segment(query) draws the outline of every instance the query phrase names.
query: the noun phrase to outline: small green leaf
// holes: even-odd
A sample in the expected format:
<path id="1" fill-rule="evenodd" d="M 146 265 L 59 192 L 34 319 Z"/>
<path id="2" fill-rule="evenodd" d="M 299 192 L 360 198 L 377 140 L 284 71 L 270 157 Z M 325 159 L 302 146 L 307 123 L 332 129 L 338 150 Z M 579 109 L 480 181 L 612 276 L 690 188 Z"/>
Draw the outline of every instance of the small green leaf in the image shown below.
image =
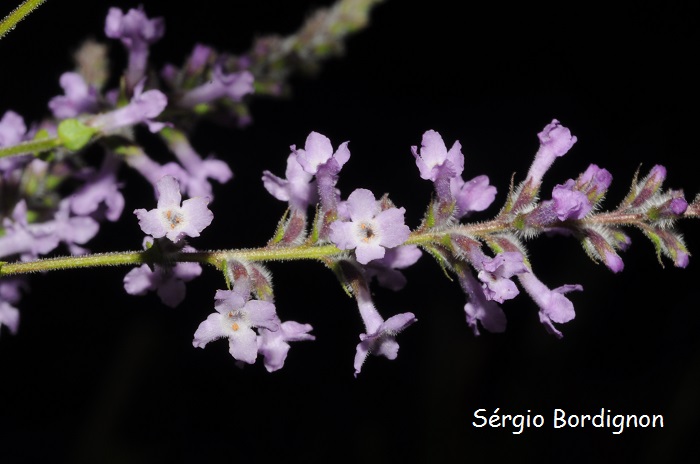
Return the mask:
<path id="1" fill-rule="evenodd" d="M 97 131 L 92 128 L 87 126 L 76 119 L 66 119 L 59 124 L 57 130 L 58 136 L 65 147 L 72 151 L 76 151 L 84 147 L 90 140 Z"/>

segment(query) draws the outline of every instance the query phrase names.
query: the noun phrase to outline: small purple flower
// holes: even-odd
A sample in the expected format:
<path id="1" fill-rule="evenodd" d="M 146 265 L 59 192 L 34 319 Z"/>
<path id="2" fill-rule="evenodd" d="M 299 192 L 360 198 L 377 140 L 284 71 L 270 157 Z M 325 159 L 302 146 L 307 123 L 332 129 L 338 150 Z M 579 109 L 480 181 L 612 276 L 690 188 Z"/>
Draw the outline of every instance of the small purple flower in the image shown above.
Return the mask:
<path id="1" fill-rule="evenodd" d="M 132 89 L 145 75 L 149 52 L 149 46 L 164 36 L 165 26 L 163 18 L 157 18 L 149 19 L 141 9 L 130 9 L 126 15 L 118 8 L 110 8 L 105 23 L 105 35 L 110 38 L 119 39 L 129 52 L 129 63 L 126 76 L 128 89 Z"/>
<path id="2" fill-rule="evenodd" d="M 512 280 L 509 279 L 515 275 L 529 272 L 523 261 L 523 257 L 521 253 L 517 252 L 503 252 L 498 254 L 493 258 L 485 257 L 480 264 L 477 277 L 483 284 L 484 293 L 487 299 L 496 301 L 502 304 L 506 299 L 511 299 L 518 295 L 519 291 Z"/>
<path id="3" fill-rule="evenodd" d="M 105 158 L 99 171 L 90 174 L 83 185 L 70 197 L 70 203 L 72 211 L 76 214 L 82 216 L 86 216 L 97 211 L 100 205 L 104 204 L 105 216 L 108 220 L 113 222 L 119 219 L 124 207 L 125 201 L 120 189 L 120 185 L 117 181 L 117 171 L 119 164 L 119 158 L 108 154 Z"/>
<path id="4" fill-rule="evenodd" d="M 139 220 L 139 224 L 143 232 L 156 238 L 160 238 L 165 236 L 173 242 L 177 242 L 186 235 L 192 237 L 198 237 L 201 231 L 213 221 L 213 214 L 207 207 L 208 199 L 201 197 L 190 198 L 181 203 L 181 197 L 178 180 L 171 176 L 164 176 L 156 185 L 158 196 L 157 208 L 149 211 L 138 209 L 133 212 Z"/>
<path id="5" fill-rule="evenodd" d="M 169 146 L 187 172 L 187 176 L 183 179 L 179 179 L 190 197 L 205 196 L 213 198 L 212 191 L 212 187 L 208 179 L 213 179 L 223 184 L 228 181 L 234 176 L 229 166 L 224 161 L 212 158 L 202 159 L 189 143 L 185 136 L 177 134 L 170 141 Z"/>
<path id="6" fill-rule="evenodd" d="M 365 268 L 368 280 L 375 276 L 380 285 L 391 290 L 397 291 L 402 289 L 407 283 L 405 276 L 398 270 L 407 268 L 416 263 L 422 254 L 420 248 L 415 245 L 403 245 L 386 250 L 383 258 L 374 260 L 368 263 Z"/>
<path id="7" fill-rule="evenodd" d="M 61 75 L 59 82 L 64 91 L 65 95 L 56 96 L 51 99 L 48 104 L 53 113 L 54 117 L 59 119 L 72 118 L 84 113 L 94 113 L 97 109 L 97 89 L 88 85 L 80 74 L 73 72 L 66 72 Z"/>
<path id="8" fill-rule="evenodd" d="M 220 66 L 216 66 L 214 70 L 213 77 L 210 81 L 185 93 L 181 99 L 177 102 L 178 105 L 187 108 L 192 108 L 200 104 L 210 103 L 215 100 L 226 97 L 235 102 L 241 101 L 244 96 L 254 92 L 253 84 L 254 80 L 253 74 L 246 70 L 229 74 L 225 74 Z"/>
<path id="9" fill-rule="evenodd" d="M 99 223 L 91 217 L 85 216 L 71 216 L 70 211 L 70 199 L 60 201 L 59 208 L 55 213 L 53 219 L 45 222 L 29 224 L 27 228 L 33 235 L 41 237 L 52 237 L 67 245 L 71 254 L 76 255 L 86 254 L 87 250 L 79 246 L 85 244 L 95 236 L 99 230 Z"/>
<path id="10" fill-rule="evenodd" d="M 0 121 L 0 147 L 3 147 L 18 144 L 23 140 L 27 131 L 26 125 L 22 116 L 13 111 L 6 111 Z"/>
<path id="11" fill-rule="evenodd" d="M 558 120 L 554 119 L 538 135 L 540 142 L 540 147 L 530 168 L 527 177 L 531 181 L 533 185 L 539 185 L 545 173 L 551 166 L 556 158 L 560 157 L 567 153 L 578 139 L 572 135 L 569 129 L 561 125 Z"/>
<path id="12" fill-rule="evenodd" d="M 576 183 L 570 178 L 566 183 L 555 186 L 552 192 L 553 206 L 554 211 L 559 220 L 563 221 L 571 219 L 578 220 L 586 216 L 591 210 L 593 205 L 591 203 L 588 196 L 583 192 L 577 189 Z"/>
<path id="13" fill-rule="evenodd" d="M 305 212 L 309 205 L 318 202 L 318 195 L 316 184 L 313 180 L 313 175 L 306 172 L 299 163 L 295 154 L 290 154 L 287 160 L 286 173 L 286 179 L 282 179 L 276 176 L 269 171 L 264 171 L 262 179 L 266 190 L 272 195 L 279 200 L 288 202 L 291 207 Z"/>
<path id="14" fill-rule="evenodd" d="M 25 200 L 20 200 L 15 206 L 12 213 L 11 218 L 4 218 L 3 223 L 5 230 L 5 235 L 0 237 L 0 257 L 4 257 L 19 254 L 22 261 L 35 260 L 39 255 L 48 253 L 59 245 L 60 240 L 53 230 L 49 230 L 27 223 L 27 208 Z"/>
<path id="15" fill-rule="evenodd" d="M 217 312 L 210 314 L 207 319 L 200 324 L 194 335 L 193 346 L 203 348 L 211 341 L 224 337 L 229 339 L 229 352 L 235 359 L 252 365 L 257 358 L 258 348 L 257 335 L 253 328 L 260 328 L 272 331 L 280 330 L 274 304 L 266 301 L 256 300 L 249 300 L 249 284 L 245 284 L 243 290 L 234 286 L 234 290 L 217 290 L 215 297 L 215 308 Z"/>
<path id="16" fill-rule="evenodd" d="M 463 178 L 459 175 L 454 177 L 450 181 L 450 188 L 452 196 L 455 198 L 457 210 L 456 217 L 461 218 L 472 212 L 476 212 L 483 211 L 491 205 L 495 198 L 497 191 L 496 187 L 489 185 L 489 178 L 485 175 L 481 175 L 465 182 Z"/>
<path id="17" fill-rule="evenodd" d="M 20 288 L 26 288 L 25 280 L 15 279 L 0 281 L 0 328 L 4 325 L 9 329 L 12 334 L 16 334 L 19 327 L 19 311 L 13 305 L 19 302 L 21 297 Z"/>
<path id="18" fill-rule="evenodd" d="M 23 118 L 18 114 L 12 111 L 6 111 L 0 121 L 0 147 L 4 147 L 17 144 L 21 142 L 25 139 L 27 128 Z M 13 171 L 26 163 L 34 157 L 31 155 L 24 155 L 22 156 L 15 156 L 7 158 L 0 158 L 0 173 Z"/>
<path id="19" fill-rule="evenodd" d="M 95 116 L 87 125 L 104 132 L 111 132 L 123 127 L 144 123 L 148 125 L 150 132 L 157 132 L 165 126 L 165 123 L 151 121 L 160 114 L 167 107 L 167 97 L 160 91 L 155 89 L 142 92 L 144 81 L 142 81 L 134 88 L 134 95 L 129 104 L 113 111 Z"/>
<path id="20" fill-rule="evenodd" d="M 493 333 L 505 332 L 507 322 L 505 314 L 500 306 L 492 300 L 488 299 L 482 286 L 469 272 L 464 272 L 459 278 L 460 283 L 468 298 L 464 308 L 466 315 L 467 324 L 473 331 L 476 336 L 480 335 L 478 325 L 479 321 L 483 328 Z"/>
<path id="21" fill-rule="evenodd" d="M 519 274 L 520 281 L 523 287 L 540 309 L 539 314 L 540 321 L 544 324 L 548 332 L 562 339 L 562 334 L 558 329 L 554 327 L 553 323 L 558 323 L 560 324 L 568 322 L 575 318 L 575 311 L 572 302 L 563 294 L 573 291 L 583 291 L 582 285 L 564 285 L 553 290 L 551 290 L 542 283 L 532 272 Z"/>
<path id="22" fill-rule="evenodd" d="M 585 192 L 591 202 L 595 203 L 601 200 L 607 191 L 612 181 L 612 176 L 610 172 L 603 168 L 601 168 L 594 164 L 591 164 L 584 173 L 582 173 L 576 181 L 577 189 L 581 191 Z"/>
<path id="23" fill-rule="evenodd" d="M 348 142 L 343 142 L 334 153 L 329 137 L 312 131 L 306 139 L 304 149 L 297 149 L 294 144 L 290 148 L 296 157 L 298 162 L 307 173 L 314 175 L 318 172 L 320 167 L 327 164 L 333 160 L 337 163 L 337 172 L 350 159 L 350 152 L 348 148 Z"/>
<path id="24" fill-rule="evenodd" d="M 363 189 L 356 189 L 349 197 L 347 201 L 347 210 L 350 220 L 346 222 L 339 220 L 331 224 L 329 238 L 338 248 L 348 250 L 355 249 L 355 254 L 358 262 L 365 264 L 373 260 L 384 257 L 386 248 L 392 248 L 400 245 L 408 239 L 411 230 L 404 223 L 405 208 L 391 208 L 381 211 L 381 206 L 370 190 Z"/>
<path id="25" fill-rule="evenodd" d="M 258 353 L 263 355 L 265 368 L 269 372 L 273 372 L 282 368 L 286 359 L 290 346 L 288 342 L 315 340 L 315 336 L 309 333 L 312 329 L 312 325 L 289 321 L 281 322 L 276 316 L 274 320 L 279 326 L 279 329 L 275 331 L 261 329 L 257 338 Z"/>
<path id="26" fill-rule="evenodd" d="M 450 183 L 453 178 L 460 177 L 464 169 L 464 156 L 461 151 L 461 144 L 456 140 L 449 152 L 440 134 L 433 130 L 428 130 L 423 134 L 420 152 L 417 146 L 412 146 L 411 149 L 414 156 L 422 179 L 433 181 L 437 192 L 440 199 L 445 200 L 450 198 L 452 193 Z"/>
<path id="27" fill-rule="evenodd" d="M 163 303 L 172 308 L 176 307 L 184 300 L 186 292 L 185 283 L 190 281 L 199 276 L 202 271 L 200 264 L 192 262 L 179 262 L 169 266 L 155 264 L 152 268 L 145 264 L 128 272 L 123 279 L 125 291 L 131 295 L 143 295 L 150 291 L 156 291 L 158 296 Z M 153 238 L 149 236 L 144 239 L 144 249 L 148 248 L 153 242 Z M 181 251 L 188 252 L 195 252 L 194 248 L 186 245 Z"/>
<path id="28" fill-rule="evenodd" d="M 461 151 L 461 144 L 456 140 L 449 152 L 440 134 L 433 130 L 428 130 L 423 134 L 420 152 L 417 146 L 412 146 L 411 149 L 416 160 L 416 164 L 419 169 L 421 178 L 435 182 L 442 177 L 453 178 L 462 174 L 464 167 L 464 157 Z"/>

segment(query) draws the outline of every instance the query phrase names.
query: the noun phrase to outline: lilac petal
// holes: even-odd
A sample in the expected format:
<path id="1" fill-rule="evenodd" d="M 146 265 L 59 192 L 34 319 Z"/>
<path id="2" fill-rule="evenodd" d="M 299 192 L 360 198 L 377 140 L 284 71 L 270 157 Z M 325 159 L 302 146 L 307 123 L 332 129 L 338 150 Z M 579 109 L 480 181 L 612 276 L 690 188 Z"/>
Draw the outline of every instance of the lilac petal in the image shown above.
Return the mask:
<path id="1" fill-rule="evenodd" d="M 414 155 L 422 179 L 435 181 L 437 178 L 437 169 L 444 163 L 447 158 L 447 148 L 440 134 L 433 130 L 428 130 L 423 134 L 420 151 L 414 150 Z"/>
<path id="2" fill-rule="evenodd" d="M 396 247 L 404 243 L 408 238 L 410 234 L 410 228 L 404 224 L 404 219 L 405 209 L 403 208 L 390 208 L 379 213 L 376 217 L 376 222 L 378 223 L 380 236 L 380 244 L 388 248 Z"/>
<path id="3" fill-rule="evenodd" d="M 205 228 L 210 225 L 213 219 L 213 214 L 207 207 L 208 203 L 208 199 L 201 197 L 195 197 L 184 201 L 182 204 L 182 212 L 186 217 L 187 224 L 182 231 L 191 237 L 198 237 L 201 231 Z"/>
<path id="4" fill-rule="evenodd" d="M 6 111 L 0 121 L 0 147 L 4 146 L 15 145 L 22 141 L 27 130 L 24 120 L 21 116 L 13 111 Z"/>
<path id="5" fill-rule="evenodd" d="M 460 278 L 460 283 L 465 292 L 468 296 L 469 300 L 464 307 L 468 324 L 472 329 L 475 335 L 479 336 L 479 331 L 477 322 L 480 321 L 482 326 L 490 332 L 497 333 L 505 331 L 507 321 L 504 313 L 500 306 L 493 301 L 487 299 L 484 290 L 470 273 L 464 273 Z"/>
<path id="6" fill-rule="evenodd" d="M 131 295 L 143 295 L 148 291 L 154 289 L 154 284 L 152 279 L 153 273 L 148 266 L 145 264 L 131 270 L 125 275 L 123 280 L 125 291 Z"/>
<path id="7" fill-rule="evenodd" d="M 459 141 L 455 141 L 451 149 L 447 152 L 446 159 L 451 165 L 455 177 L 456 176 L 461 176 L 464 169 L 464 156 L 461 151 L 461 145 Z"/>
<path id="8" fill-rule="evenodd" d="M 265 367 L 268 372 L 273 372 L 282 368 L 286 359 L 291 346 L 286 342 L 282 336 L 271 335 L 264 339 L 265 335 L 258 336 L 258 351 L 264 358 L 264 363 Z M 265 329 L 262 329 L 264 334 L 273 333 Z"/>
<path id="9" fill-rule="evenodd" d="M 155 238 L 161 238 L 165 236 L 168 231 L 165 227 L 161 218 L 161 212 L 157 209 L 149 211 L 142 209 L 138 209 L 133 212 L 137 217 L 139 221 L 139 226 L 144 233 Z"/>
<path id="10" fill-rule="evenodd" d="M 257 335 L 252 329 L 241 326 L 233 334 L 229 334 L 229 353 L 236 359 L 252 365 L 257 357 Z"/>
<path id="11" fill-rule="evenodd" d="M 356 257 L 358 262 L 362 264 L 366 264 L 373 260 L 377 259 L 381 259 L 385 253 L 385 248 L 380 245 L 376 243 L 359 243 L 355 251 Z"/>
<path id="12" fill-rule="evenodd" d="M 354 359 L 355 377 L 361 372 L 361 368 L 367 357 L 369 353 L 370 341 L 361 341 L 356 348 L 356 354 Z"/>
<path id="13" fill-rule="evenodd" d="M 290 197 L 289 187 L 289 181 L 288 181 L 277 176 L 266 170 L 263 174 L 262 180 L 265 188 L 272 196 L 281 201 L 289 201 Z"/>
<path id="14" fill-rule="evenodd" d="M 455 197 L 459 218 L 471 212 L 476 212 L 485 210 L 491 205 L 495 198 L 497 190 L 494 186 L 489 185 L 489 178 L 485 174 L 474 178 L 466 182 L 459 176 L 453 178 L 450 185 L 452 194 Z"/>
<path id="15" fill-rule="evenodd" d="M 157 294 L 164 304 L 172 308 L 176 307 L 184 300 L 186 293 L 186 288 L 184 282 L 171 276 L 168 276 L 158 285 Z"/>
<path id="16" fill-rule="evenodd" d="M 399 344 L 392 338 L 388 338 L 382 341 L 379 345 L 375 350 L 373 354 L 379 356 L 383 356 L 390 360 L 394 360 L 398 357 Z"/>
<path id="17" fill-rule="evenodd" d="M 352 221 L 357 222 L 371 219 L 380 212 L 380 206 L 376 200 L 373 193 L 369 190 L 365 189 L 357 189 L 351 193 L 347 201 L 347 211 Z"/>
<path id="18" fill-rule="evenodd" d="M 16 334 L 19 328 L 19 311 L 8 303 L 0 300 L 0 328 L 3 325 L 7 326 L 12 334 Z"/>
<path id="19" fill-rule="evenodd" d="M 296 154 L 297 160 L 306 172 L 310 174 L 316 174 L 320 165 L 324 164 L 331 158 L 333 151 L 331 143 L 329 138 L 316 132 L 311 132 L 306 140 L 304 149 L 297 150 L 293 146 L 292 149 Z"/>
<path id="20" fill-rule="evenodd" d="M 245 305 L 244 309 L 247 313 L 248 320 L 251 325 L 255 327 L 259 327 L 274 331 L 279 330 L 279 325 L 276 321 L 275 305 L 269 302 L 260 300 L 250 300 Z"/>
<path id="21" fill-rule="evenodd" d="M 380 330 L 386 333 L 391 335 L 395 335 L 402 331 L 406 328 L 418 320 L 413 313 L 408 312 L 395 315 L 386 320 L 380 327 Z"/>
<path id="22" fill-rule="evenodd" d="M 348 146 L 348 142 L 343 142 L 338 148 L 332 157 L 336 160 L 340 168 L 349 160 L 350 156 L 350 152 Z"/>
<path id="23" fill-rule="evenodd" d="M 187 282 L 192 280 L 202 274 L 202 269 L 199 263 L 181 262 L 174 265 L 172 271 L 174 276 L 182 281 Z M 194 251 L 194 249 L 190 250 L 183 250 L 186 251 Z"/>
<path id="24" fill-rule="evenodd" d="M 217 339 L 228 336 L 228 333 L 224 331 L 224 316 L 217 313 L 213 313 L 208 316 L 208 318 L 199 325 L 194 335 L 193 346 L 196 347 L 204 348 L 206 344 Z"/>
<path id="25" fill-rule="evenodd" d="M 172 176 L 164 176 L 156 183 L 156 187 L 158 198 L 157 206 L 159 209 L 172 207 L 175 206 L 179 207 L 181 200 L 180 186 L 178 180 Z"/>
<path id="26" fill-rule="evenodd" d="M 330 225 L 329 239 L 340 249 L 352 249 L 358 246 L 359 242 L 355 233 L 355 224 L 351 222 L 344 222 L 337 220 Z"/>

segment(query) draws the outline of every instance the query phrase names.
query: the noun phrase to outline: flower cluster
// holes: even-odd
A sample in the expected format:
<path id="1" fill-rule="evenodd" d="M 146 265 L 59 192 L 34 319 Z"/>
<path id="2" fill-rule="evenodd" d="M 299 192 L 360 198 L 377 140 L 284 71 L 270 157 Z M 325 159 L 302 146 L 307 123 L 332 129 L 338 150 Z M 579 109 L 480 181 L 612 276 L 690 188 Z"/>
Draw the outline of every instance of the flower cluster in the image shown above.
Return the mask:
<path id="1" fill-rule="evenodd" d="M 576 313 L 569 292 L 584 290 L 580 284 L 564 284 L 552 289 L 538 278 L 524 242 L 541 234 L 562 234 L 577 239 L 591 258 L 617 273 L 625 268 L 620 254 L 632 244 L 624 228 L 637 227 L 654 244 L 659 258 L 666 257 L 677 267 L 687 267 L 690 253 L 675 226 L 678 219 L 700 216 L 700 194 L 689 204 L 681 190 L 663 190 L 667 169 L 657 164 L 644 176 L 635 176 L 629 193 L 615 209 L 603 212 L 602 205 L 612 181 L 612 173 L 593 163 L 576 178 L 557 183 L 550 193 L 542 192 L 543 179 L 555 161 L 574 148 L 577 138 L 555 118 L 538 134 L 539 148 L 522 182 L 512 184 L 502 207 L 490 221 L 466 222 L 473 213 L 485 212 L 494 202 L 498 192 L 486 175 L 463 177 L 468 168 L 459 140 L 448 147 L 438 130 L 426 130 L 419 145 L 409 146 L 419 178 L 431 182 L 434 190 L 419 224 L 413 227 L 406 223 L 406 208 L 361 186 L 345 193 L 338 187 L 342 169 L 352 158 L 348 140 L 336 146 L 323 134 L 311 131 L 302 146 L 290 145 L 284 178 L 265 170 L 261 176 L 264 189 L 288 206 L 268 244 L 255 249 L 199 250 L 190 245 L 213 221 L 214 181 L 225 184 L 234 177 L 228 164 L 212 155 L 202 158 L 190 140 L 192 128 L 204 117 L 242 128 L 252 122 L 247 101 L 259 95 L 279 95 L 286 84 L 287 67 L 313 68 L 337 42 L 342 33 L 365 21 L 367 17 L 342 15 L 344 5 L 357 0 L 340 0 L 336 7 L 310 21 L 301 32 L 286 39 L 260 39 L 250 52 L 237 57 L 198 43 L 180 68 L 170 63 L 158 70 L 150 62 L 150 49 L 166 34 L 163 18 L 149 18 L 143 9 L 109 9 L 104 27 L 104 36 L 121 42 L 129 59 L 117 88 L 105 88 L 108 66 L 103 45 L 86 43 L 94 57 L 76 71 L 63 73 L 59 82 L 63 92 L 47 103 L 53 117 L 28 125 L 20 114 L 7 110 L 0 119 L 0 221 L 0 260 L 0 283 L 0 324 L 14 334 L 19 330 L 19 299 L 29 289 L 23 273 L 79 267 L 118 265 L 133 266 L 123 277 L 124 290 L 132 296 L 154 292 L 167 307 L 176 308 L 186 300 L 186 284 L 203 273 L 202 264 L 216 268 L 226 286 L 214 293 L 214 309 L 194 332 L 193 346 L 203 348 L 211 342 L 225 337 L 237 365 L 254 364 L 260 355 L 268 372 L 283 368 L 292 342 L 314 340 L 312 325 L 280 318 L 266 261 L 314 259 L 333 271 L 344 291 L 354 299 L 364 329 L 355 348 L 353 367 L 357 377 L 370 354 L 394 360 L 399 352 L 398 335 L 419 320 L 414 312 L 406 311 L 384 317 L 377 308 L 371 287 L 374 283 L 397 292 L 409 281 L 402 271 L 416 264 L 424 254 L 432 257 L 446 274 L 454 276 L 465 294 L 464 316 L 473 333 L 505 331 L 508 319 L 502 305 L 524 293 L 538 309 L 538 318 L 546 331 L 561 339 L 562 325 L 575 319 Z M 104 222 L 120 220 L 125 204 L 119 169 L 134 169 L 153 190 L 157 207 L 133 212 L 144 235 L 141 251 L 92 254 L 86 247 Z M 133 129 L 141 124 L 174 158 L 161 162 L 150 156 Z M 85 153 L 88 145 L 103 149 L 97 163 Z M 60 249 L 69 255 L 42 261 L 41 257 Z M 372 2 L 362 1 L 365 14 Z"/>

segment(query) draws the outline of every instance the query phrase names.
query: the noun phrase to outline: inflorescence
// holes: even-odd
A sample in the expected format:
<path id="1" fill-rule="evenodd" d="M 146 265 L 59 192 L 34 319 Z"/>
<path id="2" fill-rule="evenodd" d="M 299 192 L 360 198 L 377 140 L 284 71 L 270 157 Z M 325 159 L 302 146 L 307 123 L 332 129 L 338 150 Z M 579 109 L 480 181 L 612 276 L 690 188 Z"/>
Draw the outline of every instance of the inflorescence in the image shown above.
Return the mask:
<path id="1" fill-rule="evenodd" d="M 633 180 L 630 192 L 614 210 L 604 211 L 601 206 L 613 178 L 607 170 L 592 164 L 580 175 L 555 186 L 549 194 L 541 191 L 542 179 L 556 159 L 569 152 L 577 138 L 555 119 L 538 134 L 540 146 L 524 179 L 511 185 L 504 204 L 492 220 L 468 223 L 469 214 L 486 210 L 496 199 L 496 189 L 485 175 L 464 179 L 465 161 L 458 140 L 449 149 L 437 131 L 425 131 L 420 144 L 410 148 L 420 177 L 435 187 L 421 223 L 412 230 L 405 222 L 405 208 L 362 187 L 345 195 L 336 187 L 343 167 L 352 157 L 347 141 L 334 148 L 330 138 L 311 131 L 302 148 L 291 145 L 284 178 L 265 170 L 261 179 L 266 190 L 288 206 L 270 241 L 259 249 L 201 251 L 190 245 L 215 218 L 208 206 L 213 199 L 211 181 L 226 183 L 234 176 L 224 160 L 200 157 L 187 137 L 196 120 L 211 117 L 244 126 L 252 122 L 246 102 L 257 94 L 281 95 L 292 65 L 313 70 L 331 49 L 338 51 L 344 35 L 363 26 L 372 1 L 344 0 L 314 16 L 300 33 L 286 38 L 261 38 L 247 55 L 232 56 L 198 43 L 182 67 L 167 64 L 156 76 L 149 62 L 149 48 L 166 33 L 163 18 L 148 18 L 142 9 L 108 11 L 104 35 L 122 42 L 130 58 L 118 89 L 104 89 L 107 72 L 106 47 L 89 41 L 76 53 L 77 71 L 64 73 L 59 80 L 65 94 L 50 99 L 51 117 L 27 127 L 21 115 L 7 110 L 0 120 L 0 189 L 2 193 L 0 258 L 13 261 L 0 263 L 0 324 L 16 334 L 19 326 L 18 302 L 29 287 L 25 276 L 31 272 L 112 265 L 133 266 L 124 277 L 124 290 L 134 296 L 154 291 L 166 306 L 176 307 L 185 299 L 186 283 L 202 274 L 202 263 L 221 271 L 226 288 L 215 291 L 213 312 L 197 328 L 192 345 L 202 348 L 216 339 L 228 338 L 229 352 L 240 363 L 254 364 L 260 354 L 269 372 L 282 368 L 292 342 L 315 339 L 309 324 L 279 319 L 267 261 L 308 259 L 319 261 L 333 271 L 345 292 L 355 298 L 365 330 L 359 337 L 354 363 L 356 376 L 369 354 L 395 359 L 399 350 L 397 335 L 417 321 L 411 311 L 383 317 L 375 306 L 370 288 L 374 284 L 400 291 L 407 283 L 401 271 L 415 264 L 425 252 L 447 273 L 455 277 L 467 297 L 464 309 L 468 326 L 478 335 L 480 330 L 503 332 L 507 321 L 500 305 L 525 291 L 539 309 L 539 318 L 548 332 L 562 338 L 561 325 L 576 317 L 568 292 L 583 290 L 580 284 L 567 284 L 551 289 L 535 275 L 524 242 L 541 234 L 563 234 L 578 239 L 589 257 L 618 273 L 625 267 L 619 253 L 632 243 L 625 229 L 635 226 L 653 242 L 659 258 L 666 257 L 677 267 L 688 266 L 689 253 L 675 225 L 677 219 L 700 216 L 700 194 L 689 204 L 681 190 L 663 190 L 666 171 L 660 164 Z M 152 183 L 157 207 L 133 211 L 145 236 L 142 251 L 90 254 L 85 245 L 98 233 L 101 222 L 121 219 L 125 203 L 118 171 L 124 164 Z M 162 165 L 152 159 L 134 137 L 133 127 L 142 123 L 165 143 L 176 159 Z M 104 150 L 99 167 L 91 167 L 84 148 L 97 144 Z M 71 256 L 42 258 L 62 246 Z"/>

